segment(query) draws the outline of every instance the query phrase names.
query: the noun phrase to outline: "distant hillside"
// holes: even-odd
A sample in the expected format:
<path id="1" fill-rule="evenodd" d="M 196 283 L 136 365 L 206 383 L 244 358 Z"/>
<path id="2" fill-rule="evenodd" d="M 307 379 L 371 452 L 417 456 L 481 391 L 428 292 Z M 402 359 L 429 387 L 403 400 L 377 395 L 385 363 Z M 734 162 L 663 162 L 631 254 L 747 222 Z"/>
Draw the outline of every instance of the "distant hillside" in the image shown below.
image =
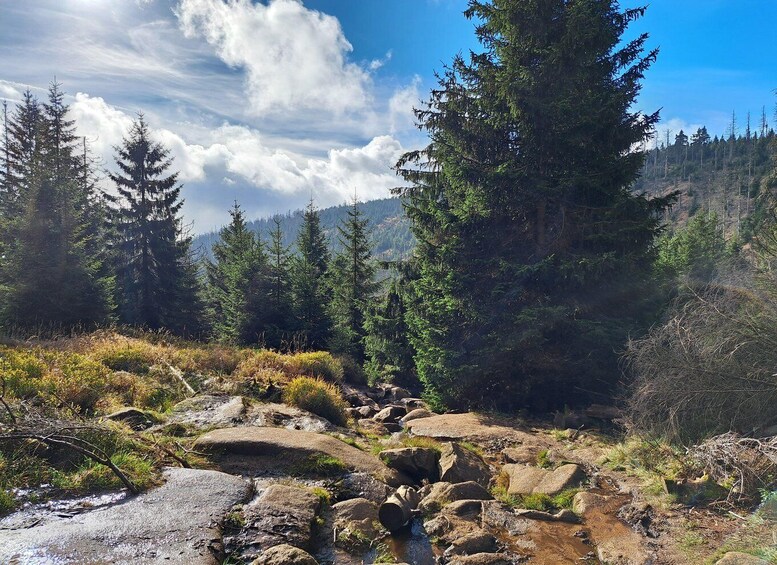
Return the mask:
<path id="1" fill-rule="evenodd" d="M 389 261 L 407 257 L 415 246 L 415 239 L 410 231 L 409 222 L 403 211 L 399 198 L 388 198 L 361 203 L 360 208 L 369 220 L 374 244 L 374 254 L 378 259 Z M 340 246 L 337 236 L 336 226 L 344 220 L 350 205 L 342 205 L 319 210 L 321 225 L 331 242 L 333 249 L 338 250 Z M 289 214 L 274 216 L 280 219 L 285 246 L 292 246 L 302 223 L 303 211 L 299 210 Z M 204 257 L 212 258 L 211 247 L 218 239 L 218 232 L 213 232 L 195 237 L 194 247 L 201 250 Z M 273 217 L 250 222 L 249 227 L 268 242 L 270 233 L 275 226 Z"/>

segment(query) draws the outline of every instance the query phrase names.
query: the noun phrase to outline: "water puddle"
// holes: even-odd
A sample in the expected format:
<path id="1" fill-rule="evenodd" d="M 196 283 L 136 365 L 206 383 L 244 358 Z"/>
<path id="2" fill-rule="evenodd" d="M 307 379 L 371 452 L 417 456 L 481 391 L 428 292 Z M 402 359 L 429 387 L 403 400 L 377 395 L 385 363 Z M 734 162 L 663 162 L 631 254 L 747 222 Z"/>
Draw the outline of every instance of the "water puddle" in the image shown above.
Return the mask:
<path id="1" fill-rule="evenodd" d="M 397 561 L 412 564 L 430 564 L 435 562 L 436 554 L 441 552 L 432 545 L 420 519 L 413 519 L 409 527 L 387 538 L 387 544 L 390 551 Z"/>
<path id="2" fill-rule="evenodd" d="M 109 506 L 120 502 L 126 499 L 129 493 L 126 489 L 104 493 L 96 494 L 73 498 L 56 498 L 40 502 L 36 501 L 56 493 L 56 489 L 48 485 L 43 485 L 34 489 L 17 489 L 13 492 L 18 499 L 25 500 L 20 509 L 0 520 L 0 530 L 24 529 L 56 520 L 71 518 L 81 513 Z"/>

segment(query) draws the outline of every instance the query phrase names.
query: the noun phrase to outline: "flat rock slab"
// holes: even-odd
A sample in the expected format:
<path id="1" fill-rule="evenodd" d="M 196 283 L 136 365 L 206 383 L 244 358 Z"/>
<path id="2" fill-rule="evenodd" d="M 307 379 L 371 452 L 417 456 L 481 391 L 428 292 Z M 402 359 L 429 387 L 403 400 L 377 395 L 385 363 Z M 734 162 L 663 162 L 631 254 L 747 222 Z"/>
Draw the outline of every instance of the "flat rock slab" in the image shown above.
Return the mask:
<path id="1" fill-rule="evenodd" d="M 288 473 L 294 473 L 303 468 L 311 456 L 322 454 L 338 459 L 348 470 L 364 472 L 392 486 L 411 483 L 409 478 L 394 470 L 387 467 L 376 457 L 331 436 L 312 432 L 265 427 L 237 427 L 213 430 L 200 437 L 195 443 L 195 448 L 213 453 L 220 467 L 227 472 L 255 475 L 270 471 L 282 471 Z"/>
<path id="2" fill-rule="evenodd" d="M 220 563 L 210 546 L 220 543 L 221 535 L 219 525 L 234 504 L 245 502 L 252 490 L 250 484 L 240 478 L 215 471 L 184 469 L 169 469 L 165 471 L 166 484 L 123 503 L 22 530 L 0 530 L 0 563 L 114 564 L 168 564 L 207 565 Z"/>
<path id="3" fill-rule="evenodd" d="M 171 409 L 168 421 L 183 424 L 190 424 L 198 428 L 206 428 L 216 426 L 238 425 L 243 422 L 246 412 L 246 401 L 240 396 L 199 395 L 178 403 Z"/>
<path id="4" fill-rule="evenodd" d="M 517 443 L 535 444 L 539 441 L 536 435 L 519 429 L 509 420 L 481 414 L 471 413 L 464 413 L 460 414 L 446 414 L 417 419 L 406 422 L 407 429 L 414 435 L 434 438 L 438 439 L 479 441 L 484 442 L 495 440 L 519 444 Z"/>
<path id="5" fill-rule="evenodd" d="M 522 495 L 533 494 L 545 494 L 553 496 L 567 489 L 579 486 L 585 479 L 585 474 L 580 466 L 573 464 L 562 465 L 554 470 L 549 470 L 530 466 L 514 464 L 508 464 L 503 467 L 503 471 L 509 476 L 508 494 Z"/>

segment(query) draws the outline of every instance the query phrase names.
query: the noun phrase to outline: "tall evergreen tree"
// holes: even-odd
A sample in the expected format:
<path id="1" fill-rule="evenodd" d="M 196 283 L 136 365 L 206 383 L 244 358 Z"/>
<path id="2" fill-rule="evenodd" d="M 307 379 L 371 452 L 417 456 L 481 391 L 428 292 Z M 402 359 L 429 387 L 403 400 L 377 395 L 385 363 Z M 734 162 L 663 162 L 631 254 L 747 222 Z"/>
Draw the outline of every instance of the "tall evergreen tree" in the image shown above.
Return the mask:
<path id="1" fill-rule="evenodd" d="M 191 249 L 191 237 L 185 234 L 179 214 L 183 202 L 180 198 L 181 186 L 177 182 L 178 173 L 167 174 L 173 162 L 168 149 L 153 141 L 144 117 L 140 114 L 121 146 L 116 147 L 118 172 L 108 175 L 116 185 L 122 204 L 115 214 L 119 261 L 117 277 L 119 314 L 123 322 L 155 329 L 166 328 L 176 332 L 193 333 L 199 331 L 199 318 L 200 306 L 198 273 Z"/>
<path id="2" fill-rule="evenodd" d="M 268 257 L 268 283 L 269 289 L 265 341 L 268 346 L 278 349 L 282 347 L 286 339 L 293 331 L 293 319 L 291 295 L 291 260 L 288 249 L 284 244 L 280 218 L 275 217 L 274 222 L 274 229 L 271 234 Z"/>
<path id="3" fill-rule="evenodd" d="M 365 313 L 379 287 L 375 279 L 376 268 L 372 256 L 372 247 L 368 226 L 368 220 L 364 218 L 357 202 L 355 201 L 343 223 L 338 228 L 338 238 L 343 250 L 334 259 L 331 270 L 332 300 L 330 304 L 330 310 L 334 326 L 334 331 L 330 346 L 333 351 L 350 355 L 361 363 L 364 359 Z"/>
<path id="4" fill-rule="evenodd" d="M 208 262 L 206 266 L 208 282 L 208 298 L 212 329 L 217 338 L 222 341 L 242 344 L 257 343 L 263 328 L 268 293 L 267 268 L 267 258 L 261 242 L 256 235 L 247 228 L 245 216 L 236 202 L 230 213 L 232 222 L 220 231 L 220 241 L 213 245 L 214 262 Z"/>
<path id="5" fill-rule="evenodd" d="M 312 349 L 318 349 L 326 346 L 331 334 L 332 324 L 326 308 L 330 295 L 327 278 L 330 255 L 325 235 L 321 227 L 318 212 L 311 201 L 305 212 L 296 243 L 297 251 L 292 263 L 292 291 L 296 330 L 302 346 Z"/>
<path id="6" fill-rule="evenodd" d="M 17 214 L 10 222 L 7 234 L 9 238 L 3 272 L 5 293 L 5 322 L 23 325 L 73 326 L 104 321 L 110 309 L 111 281 L 100 258 L 91 253 L 91 242 L 98 237 L 88 219 L 88 205 L 95 196 L 95 186 L 83 186 L 79 181 L 80 171 L 76 154 L 77 141 L 74 123 L 67 118 L 68 110 L 58 83 L 52 83 L 48 99 L 40 112 L 36 101 L 28 96 L 17 114 L 18 120 L 10 126 L 11 167 L 12 173 L 8 193 L 10 206 Z"/>
<path id="7" fill-rule="evenodd" d="M 402 190 L 418 243 L 419 278 L 413 283 L 414 307 L 407 315 L 419 373 L 433 402 L 450 406 L 489 405 L 507 409 L 528 406 L 540 410 L 587 401 L 611 390 L 618 377 L 615 352 L 642 312 L 643 295 L 650 296 L 649 268 L 653 238 L 660 229 L 656 213 L 668 202 L 650 201 L 628 190 L 642 167 L 643 154 L 633 151 L 652 131 L 659 116 L 631 112 L 645 70 L 657 56 L 655 50 L 643 55 L 646 34 L 621 45 L 622 34 L 644 9 L 621 10 L 614 0 L 470 0 L 466 16 L 478 19 L 477 35 L 486 50 L 466 60 L 459 55 L 442 76 L 427 105 L 415 113 L 432 141 L 426 149 L 403 155 L 397 169 L 412 186 Z"/>

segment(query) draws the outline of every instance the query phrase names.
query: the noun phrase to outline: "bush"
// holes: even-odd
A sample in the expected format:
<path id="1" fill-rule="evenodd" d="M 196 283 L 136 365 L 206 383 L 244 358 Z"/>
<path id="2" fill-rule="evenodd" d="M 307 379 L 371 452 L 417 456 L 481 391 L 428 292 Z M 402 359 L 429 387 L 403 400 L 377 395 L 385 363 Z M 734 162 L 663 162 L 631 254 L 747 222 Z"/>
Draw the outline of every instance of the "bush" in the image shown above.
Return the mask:
<path id="1" fill-rule="evenodd" d="M 69 353 L 52 354 L 51 360 L 51 367 L 42 380 L 45 389 L 56 395 L 57 399 L 69 405 L 76 406 L 83 412 L 93 413 L 97 403 L 106 391 L 108 383 L 108 370 L 101 364 L 79 354 Z"/>
<path id="2" fill-rule="evenodd" d="M 158 348 L 148 343 L 136 340 L 107 340 L 99 343 L 91 353 L 92 358 L 100 362 L 114 371 L 125 371 L 140 374 L 148 373 L 150 367 L 157 361 L 160 355 Z"/>
<path id="3" fill-rule="evenodd" d="M 248 356 L 247 351 L 232 347 L 220 346 L 210 346 L 206 347 L 188 347 L 177 350 L 174 355 L 173 364 L 186 373 L 202 373 L 227 375 L 233 373 L 244 359 Z"/>
<path id="4" fill-rule="evenodd" d="M 776 423 L 774 407 L 777 403 L 777 379 L 774 375 L 777 364 L 777 298 L 775 281 L 742 276 L 735 284 L 714 283 L 701 288 L 692 289 L 675 303 L 665 324 L 652 330 L 645 338 L 629 342 L 625 357 L 625 367 L 634 379 L 628 405 L 629 424 L 638 431 L 680 442 L 693 443 L 716 434 L 732 431 L 748 434 Z"/>
<path id="5" fill-rule="evenodd" d="M 319 377 L 327 381 L 334 382 L 342 382 L 344 374 L 342 363 L 327 352 L 307 352 L 286 356 L 284 368 L 293 374 Z"/>
<path id="6" fill-rule="evenodd" d="M 20 399 L 26 399 L 36 396 L 42 388 L 41 380 L 48 368 L 39 352 L 28 351 L 3 348 L 0 352 L 0 375 L 5 379 L 6 393 Z"/>
<path id="7" fill-rule="evenodd" d="M 336 425 L 347 426 L 346 403 L 335 386 L 320 379 L 304 376 L 300 376 L 290 381 L 283 394 L 283 399 L 287 404 L 295 406 L 321 416 Z"/>

